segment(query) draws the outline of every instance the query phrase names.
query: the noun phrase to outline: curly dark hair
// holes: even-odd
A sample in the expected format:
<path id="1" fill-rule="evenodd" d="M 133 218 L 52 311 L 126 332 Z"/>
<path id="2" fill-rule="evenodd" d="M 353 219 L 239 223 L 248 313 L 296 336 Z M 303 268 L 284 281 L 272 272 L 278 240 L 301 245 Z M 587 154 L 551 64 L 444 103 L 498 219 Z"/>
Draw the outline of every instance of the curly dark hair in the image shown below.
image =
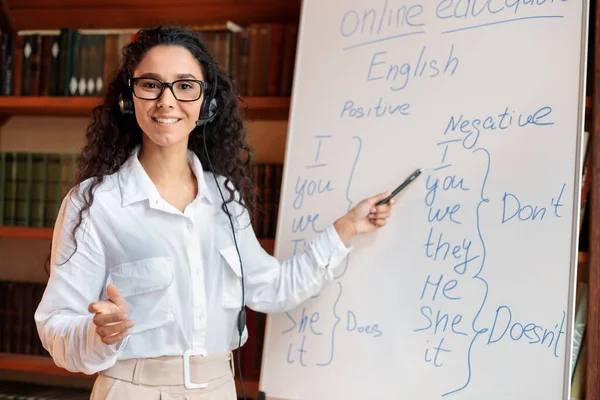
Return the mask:
<path id="1" fill-rule="evenodd" d="M 216 99 L 219 110 L 214 120 L 205 126 L 206 134 L 204 139 L 201 128 L 196 127 L 189 136 L 188 148 L 198 156 L 204 169 L 225 177 L 225 186 L 229 195 L 221 206 L 226 213 L 226 204 L 237 200 L 248 212 L 251 218 L 254 205 L 252 195 L 254 188 L 251 151 L 245 140 L 246 134 L 239 101 L 239 93 L 231 78 L 216 63 L 202 39 L 201 34 L 185 27 L 175 26 L 159 26 L 149 29 L 142 29 L 136 35 L 134 40 L 123 49 L 123 58 L 122 63 L 109 84 L 106 95 L 102 104 L 94 108 L 91 121 L 86 130 L 87 143 L 78 157 L 73 187 L 78 187 L 82 182 L 92 178 L 92 183 L 79 193 L 83 201 L 73 233 L 79 228 L 85 215 L 94 202 L 94 189 L 103 181 L 105 176 L 115 173 L 129 157 L 134 148 L 142 143 L 142 131 L 133 115 L 125 115 L 120 111 L 119 100 L 121 95 L 130 96 L 131 90 L 128 83 L 136 67 L 150 49 L 159 45 L 172 45 L 185 47 L 199 61 L 205 80 L 210 83 L 207 93 L 212 93 L 212 87 L 217 77 Z M 206 148 L 210 158 L 210 164 L 206 156 L 203 139 L 206 141 Z M 236 198 L 234 191 L 238 191 L 240 198 Z"/>

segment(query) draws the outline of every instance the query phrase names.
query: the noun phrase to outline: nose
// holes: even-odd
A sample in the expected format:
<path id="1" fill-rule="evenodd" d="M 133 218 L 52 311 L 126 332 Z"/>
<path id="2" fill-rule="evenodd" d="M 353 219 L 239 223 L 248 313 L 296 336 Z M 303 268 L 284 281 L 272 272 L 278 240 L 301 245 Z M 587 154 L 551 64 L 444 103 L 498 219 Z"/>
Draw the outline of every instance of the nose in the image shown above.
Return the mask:
<path id="1" fill-rule="evenodd" d="M 177 100 L 176 100 L 172 91 L 167 86 L 163 92 L 161 96 L 157 101 L 157 107 L 161 108 L 165 108 L 165 107 L 169 108 L 173 107 L 173 106 Z"/>

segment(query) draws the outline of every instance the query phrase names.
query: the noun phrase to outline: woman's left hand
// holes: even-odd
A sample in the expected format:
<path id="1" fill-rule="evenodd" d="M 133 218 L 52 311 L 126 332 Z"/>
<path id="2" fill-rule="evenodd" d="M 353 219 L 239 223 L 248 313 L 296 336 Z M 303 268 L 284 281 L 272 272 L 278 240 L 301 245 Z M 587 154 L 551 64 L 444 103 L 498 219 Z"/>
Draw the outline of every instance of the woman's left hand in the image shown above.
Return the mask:
<path id="1" fill-rule="evenodd" d="M 348 243 L 353 236 L 370 232 L 385 225 L 391 214 L 392 205 L 396 202 L 393 198 L 386 204 L 376 206 L 377 203 L 392 193 L 388 191 L 366 199 L 362 201 L 350 210 L 342 217 L 335 222 L 334 226 L 340 237 L 344 243 Z"/>

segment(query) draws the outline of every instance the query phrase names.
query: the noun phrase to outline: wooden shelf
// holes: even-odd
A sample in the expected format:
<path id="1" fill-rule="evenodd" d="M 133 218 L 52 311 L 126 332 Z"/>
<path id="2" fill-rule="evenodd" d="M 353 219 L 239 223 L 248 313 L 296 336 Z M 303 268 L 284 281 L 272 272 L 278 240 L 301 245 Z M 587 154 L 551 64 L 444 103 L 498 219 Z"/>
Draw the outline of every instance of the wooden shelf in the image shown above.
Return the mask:
<path id="1" fill-rule="evenodd" d="M 179 24 L 188 25 L 218 23 L 229 20 L 241 25 L 247 25 L 251 23 L 281 21 L 299 21 L 301 0 L 169 0 L 168 4 L 159 0 L 5 0 L 17 30 L 59 29 L 64 27 L 96 29 L 117 29 L 147 27 L 158 24 Z"/>
<path id="2" fill-rule="evenodd" d="M 82 373 L 73 373 L 66 370 L 55 365 L 54 361 L 49 356 L 37 356 L 16 354 L 4 353 L 0 353 L 0 370 L 22 372 L 60 376 L 77 377 L 91 379 L 95 379 L 96 375 L 86 375 Z"/>
<path id="3" fill-rule="evenodd" d="M 7 115 L 67 116 L 90 116 L 93 108 L 101 103 L 102 97 L 64 97 L 42 96 L 0 96 L 0 114 Z M 247 119 L 252 120 L 284 120 L 288 118 L 290 103 L 290 97 L 250 97 L 242 99 L 247 103 L 247 107 L 242 101 L 239 105 L 245 110 Z"/>
<path id="4" fill-rule="evenodd" d="M 37 228 L 31 227 L 9 226 L 0 226 L 0 238 L 6 237 L 7 238 L 13 238 L 36 239 L 52 239 L 53 230 L 50 228 Z"/>
<path id="5" fill-rule="evenodd" d="M 47 356 L 38 356 L 4 353 L 0 353 L 0 371 L 10 371 L 57 376 L 62 376 L 92 380 L 97 378 L 97 374 L 92 375 L 88 375 L 81 373 L 73 373 L 57 366 L 51 358 Z M 244 380 L 244 388 L 247 396 L 255 396 L 258 392 L 258 379 L 248 378 Z M 241 394 L 241 387 L 236 373 L 236 385 L 238 394 Z"/>
<path id="6" fill-rule="evenodd" d="M 51 228 L 22 227 L 19 226 L 0 226 L 0 238 L 12 238 L 35 239 L 52 239 L 53 229 Z M 269 254 L 273 254 L 274 248 L 274 239 L 268 238 L 258 238 L 261 245 Z"/>

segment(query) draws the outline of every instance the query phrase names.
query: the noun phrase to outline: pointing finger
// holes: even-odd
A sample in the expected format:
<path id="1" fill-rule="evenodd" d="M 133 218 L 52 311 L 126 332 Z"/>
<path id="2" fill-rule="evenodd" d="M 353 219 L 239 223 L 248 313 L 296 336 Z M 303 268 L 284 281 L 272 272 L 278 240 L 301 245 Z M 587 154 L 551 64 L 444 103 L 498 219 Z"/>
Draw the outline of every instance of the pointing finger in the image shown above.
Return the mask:
<path id="1" fill-rule="evenodd" d="M 128 307 L 125 298 L 122 296 L 114 285 L 109 285 L 107 288 L 107 294 L 110 300 L 116 305 L 120 308 L 124 306 L 124 307 Z"/>

